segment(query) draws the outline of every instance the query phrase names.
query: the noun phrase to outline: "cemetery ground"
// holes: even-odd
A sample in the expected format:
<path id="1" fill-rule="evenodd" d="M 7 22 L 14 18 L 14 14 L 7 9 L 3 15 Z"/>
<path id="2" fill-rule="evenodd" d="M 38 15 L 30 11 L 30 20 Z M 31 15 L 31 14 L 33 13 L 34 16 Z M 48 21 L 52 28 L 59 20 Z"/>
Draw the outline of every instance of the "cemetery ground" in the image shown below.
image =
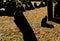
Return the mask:
<path id="1" fill-rule="evenodd" d="M 24 12 L 23 13 L 26 18 L 27 19 L 35 34 L 38 40 L 39 41 L 60 41 L 60 24 L 54 23 L 56 22 L 48 21 L 46 22 L 49 24 L 55 25 L 54 26 L 54 28 L 41 27 L 41 22 L 43 17 L 44 18 L 46 15 L 47 17 L 47 7 L 43 7 L 41 8 L 37 8 L 33 10 L 27 11 L 27 10 Z M 13 40 L 18 41 L 23 41 L 23 36 L 19 29 L 14 22 L 14 17 L 2 16 L 0 16 L 0 41 L 5 41 L 3 40 L 10 41 L 15 41 Z"/>

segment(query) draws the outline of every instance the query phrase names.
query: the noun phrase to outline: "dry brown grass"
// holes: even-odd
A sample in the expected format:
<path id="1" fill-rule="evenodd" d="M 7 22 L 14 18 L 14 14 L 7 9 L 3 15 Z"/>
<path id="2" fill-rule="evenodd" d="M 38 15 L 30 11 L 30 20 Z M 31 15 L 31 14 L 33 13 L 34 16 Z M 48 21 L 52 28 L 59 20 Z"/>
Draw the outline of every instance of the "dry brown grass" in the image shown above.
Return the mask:
<path id="1" fill-rule="evenodd" d="M 13 17 L 3 16 L 1 17 L 0 15 L 0 41 L 15 41 L 13 40 L 18 41 L 23 41 L 22 38 L 22 34 L 23 33 L 19 32 L 20 31 L 15 24 L 13 20 L 15 19 Z"/>

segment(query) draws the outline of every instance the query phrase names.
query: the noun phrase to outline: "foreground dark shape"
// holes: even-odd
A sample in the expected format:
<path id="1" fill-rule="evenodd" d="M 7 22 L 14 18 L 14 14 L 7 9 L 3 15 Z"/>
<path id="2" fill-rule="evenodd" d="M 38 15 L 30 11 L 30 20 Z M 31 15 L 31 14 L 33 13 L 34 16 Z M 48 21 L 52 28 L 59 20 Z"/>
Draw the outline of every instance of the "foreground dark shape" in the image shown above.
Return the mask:
<path id="1" fill-rule="evenodd" d="M 42 19 L 41 26 L 43 27 L 54 28 L 54 26 L 50 24 L 47 23 L 47 16 L 46 16 Z"/>
<path id="2" fill-rule="evenodd" d="M 28 22 L 24 16 L 22 12 L 26 10 L 25 9 L 23 6 L 17 8 L 16 5 L 16 3 L 14 2 L 9 1 L 11 2 L 7 2 L 3 4 L 3 6 L 6 10 L 3 12 L 4 11 L 0 10 L 0 15 L 2 16 L 6 16 L 4 15 L 9 16 L 14 16 L 16 25 L 18 26 L 22 33 L 24 38 L 24 41 L 37 41 L 36 37 L 33 31 Z M 30 9 L 32 8 L 27 8 Z M 1 6 L 1 8 L 2 8 L 2 7 Z M 20 10 L 21 10 L 21 11 L 20 12 Z"/>
<path id="3" fill-rule="evenodd" d="M 33 31 L 27 20 L 21 11 L 20 11 L 16 12 L 16 13 L 14 17 L 16 19 L 14 20 L 17 26 L 18 26 L 22 33 L 24 38 L 24 41 L 37 41 L 37 40 Z"/>

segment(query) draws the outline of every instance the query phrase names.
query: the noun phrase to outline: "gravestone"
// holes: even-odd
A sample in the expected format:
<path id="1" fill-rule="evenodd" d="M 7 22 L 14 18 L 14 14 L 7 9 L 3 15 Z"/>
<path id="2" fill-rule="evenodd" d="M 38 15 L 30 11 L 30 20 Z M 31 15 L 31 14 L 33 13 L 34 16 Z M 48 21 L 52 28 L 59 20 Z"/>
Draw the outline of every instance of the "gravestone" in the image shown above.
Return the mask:
<path id="1" fill-rule="evenodd" d="M 41 25 L 42 27 L 53 28 L 54 26 L 50 24 L 47 23 L 47 19 L 48 19 L 46 15 L 42 20 Z"/>
<path id="2" fill-rule="evenodd" d="M 34 3 L 34 7 L 37 8 L 38 8 L 37 3 Z"/>
<path id="3" fill-rule="evenodd" d="M 45 3 L 44 5 L 43 2 L 41 2 L 38 7 L 40 8 L 41 7 L 45 7 Z"/>
<path id="4" fill-rule="evenodd" d="M 30 10 L 31 10 L 35 9 L 31 2 L 29 0 L 28 4 L 30 8 Z"/>

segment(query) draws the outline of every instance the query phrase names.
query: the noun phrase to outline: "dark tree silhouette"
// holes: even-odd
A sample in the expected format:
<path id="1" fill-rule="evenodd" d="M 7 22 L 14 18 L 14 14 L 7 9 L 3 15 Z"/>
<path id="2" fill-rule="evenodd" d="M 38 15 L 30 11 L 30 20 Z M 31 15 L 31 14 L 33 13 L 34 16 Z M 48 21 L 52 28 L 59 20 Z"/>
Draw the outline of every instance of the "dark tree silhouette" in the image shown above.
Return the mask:
<path id="1" fill-rule="evenodd" d="M 47 5 L 48 17 L 48 21 L 51 21 L 53 17 L 53 11 L 52 0 L 49 0 Z"/>

